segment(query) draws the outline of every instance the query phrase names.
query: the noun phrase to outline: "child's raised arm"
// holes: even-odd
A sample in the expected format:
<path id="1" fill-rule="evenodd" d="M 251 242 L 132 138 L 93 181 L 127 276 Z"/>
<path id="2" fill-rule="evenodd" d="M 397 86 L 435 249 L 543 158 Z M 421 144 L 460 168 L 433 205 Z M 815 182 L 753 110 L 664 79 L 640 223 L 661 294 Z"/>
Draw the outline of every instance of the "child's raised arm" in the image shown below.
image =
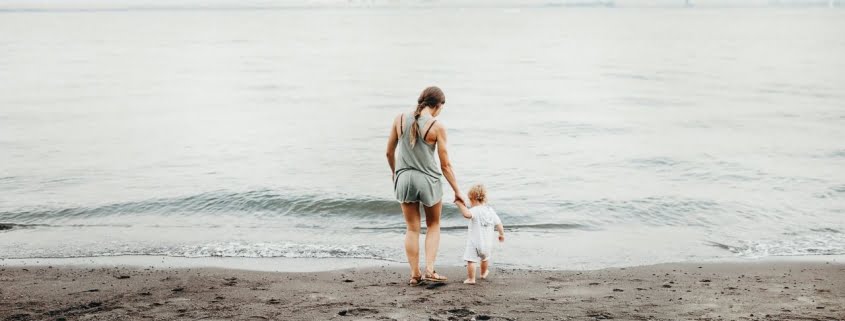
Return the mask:
<path id="1" fill-rule="evenodd" d="M 466 206 L 462 201 L 459 200 L 455 202 L 459 210 L 463 216 L 464 217 L 467 219 L 471 219 L 472 218 L 472 214 Z"/>

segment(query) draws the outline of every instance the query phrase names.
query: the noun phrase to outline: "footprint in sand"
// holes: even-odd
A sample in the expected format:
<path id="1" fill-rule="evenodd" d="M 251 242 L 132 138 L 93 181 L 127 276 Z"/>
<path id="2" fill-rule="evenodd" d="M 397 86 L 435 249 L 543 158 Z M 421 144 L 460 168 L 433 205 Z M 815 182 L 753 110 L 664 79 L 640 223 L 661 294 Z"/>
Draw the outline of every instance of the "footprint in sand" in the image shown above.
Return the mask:
<path id="1" fill-rule="evenodd" d="M 456 309 L 452 309 L 445 311 L 457 317 L 467 317 L 475 314 L 475 312 L 471 310 L 464 308 L 460 308 Z"/>
<path id="2" fill-rule="evenodd" d="M 368 315 L 377 314 L 380 312 L 379 311 L 375 309 L 365 308 L 354 308 L 352 309 L 343 310 L 339 312 L 338 311 L 338 315 L 343 316 L 363 316 Z"/>
<path id="3" fill-rule="evenodd" d="M 604 320 L 613 319 L 613 315 L 607 312 L 594 312 L 589 314 L 588 313 L 588 317 L 595 318 L 595 320 Z"/>

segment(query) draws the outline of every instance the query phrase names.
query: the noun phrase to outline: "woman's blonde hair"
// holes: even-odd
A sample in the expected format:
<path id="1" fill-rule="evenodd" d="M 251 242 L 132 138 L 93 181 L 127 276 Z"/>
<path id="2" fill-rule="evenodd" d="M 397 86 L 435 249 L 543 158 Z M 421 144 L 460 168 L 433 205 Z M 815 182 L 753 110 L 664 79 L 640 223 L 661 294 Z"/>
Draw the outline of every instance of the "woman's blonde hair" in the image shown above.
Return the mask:
<path id="1" fill-rule="evenodd" d="M 422 110 L 426 107 L 436 108 L 445 103 L 445 96 L 441 89 L 435 86 L 424 88 L 418 99 L 418 104 L 414 113 L 414 121 L 410 131 L 409 142 L 412 149 L 415 145 L 419 130 L 418 122 L 417 121 L 421 115 Z"/>
<path id="2" fill-rule="evenodd" d="M 486 189 L 483 185 L 479 184 L 476 184 L 469 189 L 468 194 L 468 195 L 471 200 L 475 200 L 482 203 L 486 203 L 487 199 L 487 193 Z"/>

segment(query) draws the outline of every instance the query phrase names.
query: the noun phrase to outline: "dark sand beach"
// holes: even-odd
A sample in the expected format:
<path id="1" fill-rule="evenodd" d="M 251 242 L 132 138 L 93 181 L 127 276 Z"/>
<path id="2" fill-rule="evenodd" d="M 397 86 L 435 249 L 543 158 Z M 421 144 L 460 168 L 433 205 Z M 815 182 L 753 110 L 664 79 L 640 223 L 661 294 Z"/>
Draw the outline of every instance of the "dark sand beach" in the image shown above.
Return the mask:
<path id="1" fill-rule="evenodd" d="M 584 271 L 542 271 L 494 269 L 489 279 L 474 286 L 461 284 L 465 270 L 459 267 L 445 268 L 439 271 L 452 279 L 445 283 L 429 283 L 415 287 L 408 286 L 405 268 L 395 267 L 371 268 L 309 273 L 282 273 L 208 268 L 174 269 L 127 267 L 4 266 L 0 272 L 0 320 L 604 320 L 845 320 L 845 264 L 821 262 L 686 263 Z"/>

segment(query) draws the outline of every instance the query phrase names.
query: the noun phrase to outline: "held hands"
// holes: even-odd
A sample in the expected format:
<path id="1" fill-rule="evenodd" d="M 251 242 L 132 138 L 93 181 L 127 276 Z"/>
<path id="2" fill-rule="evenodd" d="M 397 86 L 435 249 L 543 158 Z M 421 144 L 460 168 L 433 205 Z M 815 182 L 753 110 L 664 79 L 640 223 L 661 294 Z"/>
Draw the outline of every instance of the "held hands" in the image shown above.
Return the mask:
<path id="1" fill-rule="evenodd" d="M 454 202 L 458 204 L 461 204 L 465 206 L 468 204 L 465 198 L 461 193 L 457 192 L 456 192 L 454 196 L 455 197 Z"/>
<path id="2" fill-rule="evenodd" d="M 455 199 L 454 201 L 459 211 L 459 212 L 463 217 L 467 219 L 471 219 L 473 216 L 471 212 L 468 208 L 466 202 L 464 198 L 460 193 L 456 193 L 455 195 Z"/>

